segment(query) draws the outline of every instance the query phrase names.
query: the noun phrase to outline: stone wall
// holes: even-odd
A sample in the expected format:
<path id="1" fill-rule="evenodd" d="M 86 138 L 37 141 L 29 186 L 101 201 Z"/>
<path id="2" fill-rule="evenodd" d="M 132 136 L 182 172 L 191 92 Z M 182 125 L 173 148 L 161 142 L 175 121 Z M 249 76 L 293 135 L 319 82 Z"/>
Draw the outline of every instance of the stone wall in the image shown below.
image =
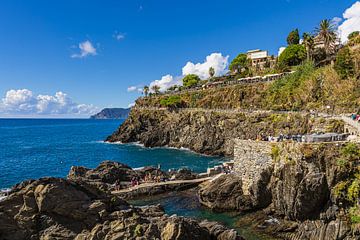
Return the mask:
<path id="1" fill-rule="evenodd" d="M 234 167 L 235 171 L 242 177 L 242 186 L 244 195 L 250 195 L 249 191 L 250 187 L 260 179 L 263 172 L 272 167 L 272 162 L 271 151 L 272 147 L 275 143 L 266 142 L 262 141 L 257 141 L 236 139 L 234 141 Z"/>

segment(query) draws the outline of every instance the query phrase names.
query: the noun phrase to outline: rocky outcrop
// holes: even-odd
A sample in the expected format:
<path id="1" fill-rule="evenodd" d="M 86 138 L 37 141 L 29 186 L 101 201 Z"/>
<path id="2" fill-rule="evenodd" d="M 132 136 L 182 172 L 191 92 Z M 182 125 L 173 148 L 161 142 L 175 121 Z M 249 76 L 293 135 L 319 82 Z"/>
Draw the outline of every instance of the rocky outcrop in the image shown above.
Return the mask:
<path id="1" fill-rule="evenodd" d="M 37 180 L 28 181 L 15 186 L 8 197 L 0 203 L 0 239 L 7 240 L 52 239 L 65 240 L 70 239 L 82 240 L 120 239 L 162 239 L 166 240 L 195 239 L 205 240 L 212 239 L 222 240 L 227 239 L 241 239 L 234 230 L 229 230 L 215 223 L 201 222 L 186 218 L 166 215 L 160 206 L 150 206 L 139 208 L 133 207 L 117 197 L 103 192 L 86 183 L 79 181 L 75 182 L 57 178 L 45 178 Z"/>
<path id="2" fill-rule="evenodd" d="M 142 143 L 147 147 L 167 146 L 179 148 L 184 147 L 192 150 L 196 152 L 212 155 L 233 155 L 234 139 L 238 138 L 243 139 L 256 139 L 260 134 L 276 136 L 280 134 L 299 134 L 322 130 L 322 127 L 327 126 L 327 120 L 322 119 L 314 119 L 309 115 L 304 115 L 299 113 L 289 114 L 253 113 L 244 113 L 228 111 L 194 110 L 181 109 L 177 111 L 137 109 L 133 108 L 127 120 L 120 127 L 117 131 L 107 138 L 106 141 L 113 142 L 138 142 Z"/>
<path id="3" fill-rule="evenodd" d="M 67 177 L 69 180 L 76 181 L 86 182 L 89 184 L 93 185 L 102 190 L 106 191 L 110 191 L 115 190 L 115 183 L 120 184 L 122 183 L 126 185 L 135 177 L 139 179 L 144 179 L 146 175 L 150 174 L 152 176 L 160 176 L 160 178 L 168 178 L 171 176 L 169 174 L 156 168 L 152 167 L 146 167 L 139 169 L 135 170 L 124 164 L 118 162 L 110 161 L 102 161 L 97 167 L 93 169 L 89 169 L 84 167 L 79 166 L 75 166 L 71 167 L 70 171 Z"/>
<path id="4" fill-rule="evenodd" d="M 251 209 L 251 204 L 248 198 L 243 194 L 242 187 L 241 177 L 234 174 L 227 175 L 223 175 L 216 179 L 205 184 L 200 188 L 199 193 L 199 199 L 200 203 L 214 210 L 218 211 L 247 210 Z"/>
<path id="5" fill-rule="evenodd" d="M 238 168 L 243 168 L 242 174 L 234 174 L 224 175 L 199 189 L 200 202 L 206 206 L 219 211 L 249 211 L 253 212 L 263 208 L 266 217 L 248 220 L 256 223 L 256 227 L 284 239 L 360 239 L 359 223 L 351 226 L 349 215 L 349 208 L 355 205 L 345 195 L 350 192 L 343 185 L 353 181 L 357 182 L 356 177 L 358 173 L 359 158 L 358 151 L 355 145 L 351 145 L 335 143 L 318 144 L 280 143 L 272 146 L 271 154 L 273 158 L 272 166 L 261 168 L 246 169 L 248 164 L 243 160 L 234 164 L 239 164 Z M 246 181 L 248 192 L 244 192 L 244 176 L 252 176 L 251 181 Z M 346 168 L 340 166 L 339 160 L 347 162 Z M 250 175 L 245 172 L 250 171 Z"/>

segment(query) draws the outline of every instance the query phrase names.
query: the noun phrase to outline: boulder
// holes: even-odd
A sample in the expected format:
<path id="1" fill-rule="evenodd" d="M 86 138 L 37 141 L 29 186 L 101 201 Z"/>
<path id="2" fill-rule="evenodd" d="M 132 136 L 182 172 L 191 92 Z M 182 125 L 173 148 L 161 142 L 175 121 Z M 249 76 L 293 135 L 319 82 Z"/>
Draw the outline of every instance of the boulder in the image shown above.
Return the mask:
<path id="1" fill-rule="evenodd" d="M 223 175 L 214 180 L 204 184 L 198 191 L 200 203 L 214 210 L 219 211 L 246 210 L 251 209 L 251 203 L 250 198 L 243 195 L 242 184 L 241 177 L 234 174 L 229 174 Z"/>

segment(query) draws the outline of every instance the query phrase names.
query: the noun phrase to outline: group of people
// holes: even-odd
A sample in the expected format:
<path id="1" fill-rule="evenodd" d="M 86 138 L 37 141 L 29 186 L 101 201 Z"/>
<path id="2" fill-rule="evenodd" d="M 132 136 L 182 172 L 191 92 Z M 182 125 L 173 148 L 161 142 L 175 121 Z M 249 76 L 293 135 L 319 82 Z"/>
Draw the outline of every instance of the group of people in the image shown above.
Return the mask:
<path id="1" fill-rule="evenodd" d="M 352 120 L 356 121 L 360 121 L 360 114 L 352 114 L 351 117 Z"/>
<path id="2" fill-rule="evenodd" d="M 151 173 L 146 173 L 148 174 L 145 174 L 143 181 L 147 183 L 152 182 L 157 182 L 157 183 L 162 181 L 163 180 L 161 176 L 159 174 L 155 174 L 153 177 Z"/>

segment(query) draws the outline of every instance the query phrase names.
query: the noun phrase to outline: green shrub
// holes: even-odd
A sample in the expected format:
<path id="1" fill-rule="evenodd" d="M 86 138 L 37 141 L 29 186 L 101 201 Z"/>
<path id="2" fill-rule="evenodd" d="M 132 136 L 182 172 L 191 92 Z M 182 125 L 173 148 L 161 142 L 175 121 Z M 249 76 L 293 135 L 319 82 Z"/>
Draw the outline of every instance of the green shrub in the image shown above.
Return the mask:
<path id="1" fill-rule="evenodd" d="M 184 102 L 183 101 L 179 95 L 173 95 L 166 98 L 160 100 L 160 104 L 162 107 L 173 108 L 180 108 L 184 106 Z"/>
<path id="2" fill-rule="evenodd" d="M 358 145 L 355 143 L 349 142 L 351 143 L 348 143 L 342 148 L 340 152 L 342 157 L 343 157 L 351 161 L 358 160 L 360 159 L 360 153 Z"/>
<path id="3" fill-rule="evenodd" d="M 274 144 L 271 149 L 271 153 L 270 154 L 272 158 L 274 161 L 278 161 L 280 158 L 280 150 L 279 146 Z"/>
<path id="4" fill-rule="evenodd" d="M 359 224 L 360 222 L 360 210 L 358 206 L 353 206 L 355 207 L 350 208 L 349 213 L 351 221 L 354 224 Z"/>
<path id="5" fill-rule="evenodd" d="M 344 48 L 340 49 L 336 57 L 336 61 L 334 67 L 334 68 L 339 75 L 342 79 L 346 78 L 353 77 L 355 72 L 355 65 L 353 61 L 349 47 L 342 47 Z"/>
<path id="6" fill-rule="evenodd" d="M 347 188 L 348 182 L 344 181 L 340 181 L 342 182 L 337 183 L 334 188 L 334 192 L 333 190 L 335 196 L 338 197 L 345 197 L 346 190 Z"/>
<path id="7" fill-rule="evenodd" d="M 359 199 L 360 195 L 359 196 L 360 190 L 360 181 L 357 179 L 355 179 L 351 184 L 348 189 L 347 193 L 347 197 L 349 201 L 356 203 Z"/>
<path id="8" fill-rule="evenodd" d="M 183 86 L 186 87 L 192 87 L 197 85 L 200 81 L 200 80 L 199 76 L 198 76 L 194 74 L 189 74 L 185 76 L 182 80 L 183 82 Z"/>

